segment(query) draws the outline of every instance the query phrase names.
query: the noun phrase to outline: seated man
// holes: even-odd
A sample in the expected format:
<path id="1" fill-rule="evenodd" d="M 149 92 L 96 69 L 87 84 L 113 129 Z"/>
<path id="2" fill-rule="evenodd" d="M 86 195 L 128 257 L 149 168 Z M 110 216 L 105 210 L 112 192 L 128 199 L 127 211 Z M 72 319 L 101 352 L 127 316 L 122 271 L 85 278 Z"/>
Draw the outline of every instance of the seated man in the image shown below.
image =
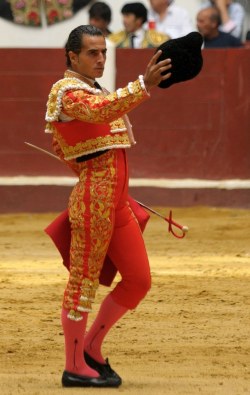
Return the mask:
<path id="1" fill-rule="evenodd" d="M 147 10 L 145 6 L 141 3 L 130 3 L 124 5 L 121 10 L 122 15 L 123 19 L 124 30 L 107 36 L 110 41 L 114 42 L 117 48 L 151 48 L 158 47 L 162 43 L 168 40 L 169 36 L 158 32 L 154 30 L 145 30 L 143 26 L 147 19 Z"/>
<path id="2" fill-rule="evenodd" d="M 242 34 L 243 26 L 245 15 L 245 10 L 241 4 L 232 2 L 232 0 L 209 0 L 202 5 L 202 9 L 214 6 L 218 9 L 220 15 L 221 21 L 219 28 L 223 32 L 232 34 L 234 36 L 240 39 L 242 38 Z"/>
<path id="3" fill-rule="evenodd" d="M 228 33 L 222 32 L 219 29 L 220 23 L 221 21 L 219 11 L 214 7 L 210 7 L 202 10 L 198 13 L 197 18 L 197 27 L 199 31 L 203 36 L 204 40 L 204 48 L 223 48 L 236 47 L 240 47 L 243 45 L 239 39 Z"/>
<path id="4" fill-rule="evenodd" d="M 154 21 L 156 30 L 163 33 L 169 35 L 173 39 L 175 39 L 186 35 L 194 30 L 192 25 L 190 16 L 187 10 L 184 8 L 174 4 L 174 0 L 150 0 L 150 7 L 148 15 L 148 19 L 151 21 Z"/>

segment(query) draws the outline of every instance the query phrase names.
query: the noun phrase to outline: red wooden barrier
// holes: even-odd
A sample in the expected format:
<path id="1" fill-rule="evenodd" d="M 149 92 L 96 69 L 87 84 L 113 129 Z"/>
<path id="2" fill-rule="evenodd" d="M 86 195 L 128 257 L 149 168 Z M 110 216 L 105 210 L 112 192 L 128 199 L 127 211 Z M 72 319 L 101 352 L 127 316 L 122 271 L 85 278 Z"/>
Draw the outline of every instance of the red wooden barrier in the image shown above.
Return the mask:
<path id="1" fill-rule="evenodd" d="M 154 178 L 171 178 L 230 179 L 235 178 L 250 179 L 250 113 L 249 109 L 250 75 L 250 48 L 227 50 L 204 50 L 204 67 L 200 75 L 194 80 L 173 86 L 167 90 L 153 89 L 150 100 L 133 111 L 130 116 L 138 144 L 129 151 L 131 177 Z M 48 93 L 52 84 L 63 75 L 65 60 L 63 49 L 0 49 L 0 103 L 1 107 L 0 130 L 0 176 L 29 175 L 71 175 L 70 171 L 56 161 L 24 145 L 24 141 L 28 141 L 50 150 L 50 136 L 44 133 L 44 118 Z M 118 49 L 117 54 L 117 87 L 123 86 L 143 72 L 147 63 L 153 52 L 149 49 L 142 50 Z"/>
<path id="2" fill-rule="evenodd" d="M 166 90 L 155 89 L 152 93 L 152 99 L 132 112 L 131 117 L 138 143 L 137 147 L 129 152 L 131 167 L 131 176 L 136 177 L 195 178 L 213 179 L 250 178 L 250 65 L 250 51 L 246 49 L 235 50 L 211 50 L 203 51 L 204 59 L 204 68 L 197 78 L 184 83 L 174 85 Z M 143 71 L 149 57 L 149 50 L 140 50 L 135 55 L 133 50 L 117 50 L 118 86 L 123 86 L 127 81 L 132 80 Z"/>

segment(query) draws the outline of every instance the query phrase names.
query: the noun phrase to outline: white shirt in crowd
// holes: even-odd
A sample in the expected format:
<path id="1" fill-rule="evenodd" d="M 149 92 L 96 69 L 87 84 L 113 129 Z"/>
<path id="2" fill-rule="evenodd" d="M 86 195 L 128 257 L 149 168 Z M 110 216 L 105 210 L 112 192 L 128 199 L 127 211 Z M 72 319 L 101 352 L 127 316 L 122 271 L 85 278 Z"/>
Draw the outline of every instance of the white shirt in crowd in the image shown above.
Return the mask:
<path id="1" fill-rule="evenodd" d="M 134 46 L 133 47 L 138 49 L 142 47 L 142 43 L 144 39 L 145 34 L 145 30 L 142 28 L 140 29 L 139 29 L 131 35 L 133 35 L 134 36 L 133 41 Z"/>
<path id="2" fill-rule="evenodd" d="M 191 19 L 187 10 L 174 4 L 170 4 L 168 8 L 166 17 L 162 20 L 160 20 L 159 15 L 151 9 L 149 9 L 148 14 L 148 21 L 152 20 L 155 21 L 155 29 L 160 32 L 168 35 L 174 39 L 185 35 L 195 30 L 192 24 Z"/>

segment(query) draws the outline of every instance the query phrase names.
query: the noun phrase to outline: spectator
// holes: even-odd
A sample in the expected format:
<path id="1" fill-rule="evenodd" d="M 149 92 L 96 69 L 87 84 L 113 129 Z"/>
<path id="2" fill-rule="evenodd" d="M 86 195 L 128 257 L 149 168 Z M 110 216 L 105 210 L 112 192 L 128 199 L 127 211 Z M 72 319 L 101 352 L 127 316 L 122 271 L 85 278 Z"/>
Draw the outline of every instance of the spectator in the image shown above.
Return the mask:
<path id="1" fill-rule="evenodd" d="M 123 20 L 124 30 L 107 36 L 110 41 L 114 42 L 117 48 L 148 48 L 157 47 L 161 44 L 169 39 L 169 36 L 152 29 L 145 29 L 143 26 L 147 20 L 147 10 L 145 6 L 141 3 L 137 2 L 138 3 L 129 3 L 124 5 L 121 10 Z"/>
<path id="2" fill-rule="evenodd" d="M 245 44 L 245 48 L 250 48 L 250 30 L 248 30 L 246 34 Z"/>
<path id="3" fill-rule="evenodd" d="M 96 27 L 100 29 L 105 37 L 112 33 L 109 29 L 109 25 L 111 21 L 111 15 L 112 15 L 110 7 L 105 3 L 103 2 L 95 2 L 90 8 L 88 12 L 89 12 L 89 24 Z"/>
<path id="4" fill-rule="evenodd" d="M 150 0 L 151 7 L 148 14 L 148 20 L 152 20 L 155 21 L 155 29 L 158 31 L 168 35 L 174 39 L 185 35 L 189 33 L 194 30 L 193 25 L 192 27 L 191 19 L 188 13 L 185 9 L 173 4 L 173 0 Z"/>
<path id="5" fill-rule="evenodd" d="M 220 27 L 219 28 L 222 32 L 229 33 L 236 37 L 240 39 L 242 38 L 243 25 L 245 16 L 245 10 L 241 4 L 232 2 L 232 0 L 214 0 L 208 1 L 208 0 L 202 5 L 202 9 L 214 6 L 219 10 L 221 21 Z"/>
<path id="6" fill-rule="evenodd" d="M 238 47 L 243 46 L 240 40 L 229 33 L 221 32 L 219 28 L 221 20 L 220 18 L 220 14 L 217 8 L 213 7 L 209 7 L 201 10 L 197 16 L 197 27 L 199 31 L 203 36 L 204 40 L 204 48 L 219 48 Z"/>

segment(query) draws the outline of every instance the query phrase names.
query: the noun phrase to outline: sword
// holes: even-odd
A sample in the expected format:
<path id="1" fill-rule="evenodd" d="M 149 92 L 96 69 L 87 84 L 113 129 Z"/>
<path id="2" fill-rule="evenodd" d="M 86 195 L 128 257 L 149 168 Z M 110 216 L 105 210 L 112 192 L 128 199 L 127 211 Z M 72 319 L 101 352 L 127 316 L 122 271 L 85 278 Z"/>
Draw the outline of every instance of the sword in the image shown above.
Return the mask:
<path id="1" fill-rule="evenodd" d="M 152 213 L 161 218 L 168 223 L 168 232 L 173 234 L 176 238 L 184 238 L 189 229 L 187 226 L 184 226 L 179 224 L 172 219 L 172 210 L 170 210 L 169 215 L 169 217 L 165 217 L 156 211 L 142 203 L 136 200 L 135 200 L 139 205 L 147 210 Z M 23 142 L 27 145 L 39 151 L 48 155 L 57 160 L 61 161 L 61 159 L 55 155 L 48 151 L 42 148 L 28 142 Z M 173 227 L 175 227 L 179 229 L 183 233 L 179 234 L 175 232 L 177 231 L 174 231 Z"/>
<path id="2" fill-rule="evenodd" d="M 169 218 L 165 217 L 156 211 L 142 203 L 136 200 L 138 204 L 146 209 L 152 213 L 156 215 L 164 220 L 169 224 L 168 228 L 168 232 L 173 234 L 176 238 L 183 238 L 188 231 L 189 230 L 187 226 L 183 226 L 179 224 L 172 219 L 172 210 L 170 210 L 169 214 Z M 174 226 L 182 231 L 182 234 L 178 234 L 173 230 L 173 226 Z"/>
<path id="3" fill-rule="evenodd" d="M 23 142 L 27 145 L 33 148 L 46 154 L 60 161 L 62 160 L 57 156 L 48 151 L 37 146 L 28 142 Z"/>

